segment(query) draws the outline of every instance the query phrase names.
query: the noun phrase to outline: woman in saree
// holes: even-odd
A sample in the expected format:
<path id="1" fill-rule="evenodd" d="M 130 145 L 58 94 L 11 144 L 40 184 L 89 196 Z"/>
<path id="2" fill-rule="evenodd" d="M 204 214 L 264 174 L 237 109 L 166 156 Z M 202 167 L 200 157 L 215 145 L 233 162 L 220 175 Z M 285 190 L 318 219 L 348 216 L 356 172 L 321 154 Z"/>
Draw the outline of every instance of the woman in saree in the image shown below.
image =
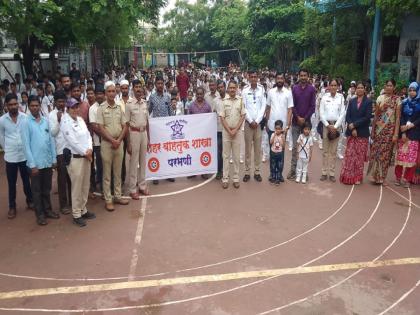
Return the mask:
<path id="1" fill-rule="evenodd" d="M 420 107 L 419 86 L 416 82 L 412 82 L 409 86 L 408 91 L 408 97 L 403 100 L 400 125 L 400 138 L 398 142 L 398 151 L 397 151 L 395 171 L 396 180 L 395 184 L 398 186 L 402 185 L 406 188 L 409 188 L 415 174 L 418 156 L 420 135 Z"/>
<path id="2" fill-rule="evenodd" d="M 379 185 L 384 184 L 386 179 L 389 167 L 393 164 L 393 153 L 398 139 L 401 110 L 401 102 L 399 96 L 394 94 L 396 85 L 395 80 L 391 79 L 386 82 L 385 89 L 385 94 L 379 96 L 377 99 L 374 118 L 372 125 L 372 129 L 371 136 L 372 142 L 369 159 L 368 174 L 370 174 L 372 182 Z"/>
<path id="3" fill-rule="evenodd" d="M 346 114 L 346 118 L 347 130 L 346 128 L 347 144 L 343 164 L 340 176 L 340 182 L 344 184 L 353 185 L 359 185 L 363 180 L 364 163 L 367 159 L 370 132 L 369 131 L 369 127 L 371 122 L 372 112 L 372 102 L 366 95 L 365 86 L 363 82 L 358 82 L 356 85 L 356 97 L 352 98 L 349 102 Z"/>

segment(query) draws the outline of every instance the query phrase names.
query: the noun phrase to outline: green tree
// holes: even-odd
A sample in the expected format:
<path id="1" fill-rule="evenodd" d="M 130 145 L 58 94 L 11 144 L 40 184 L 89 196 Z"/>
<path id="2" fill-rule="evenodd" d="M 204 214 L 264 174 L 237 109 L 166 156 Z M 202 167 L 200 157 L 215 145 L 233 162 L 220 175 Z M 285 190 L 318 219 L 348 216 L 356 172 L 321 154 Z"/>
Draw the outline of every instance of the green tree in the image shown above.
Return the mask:
<path id="1" fill-rule="evenodd" d="M 224 48 L 246 48 L 247 42 L 247 19 L 248 9 L 245 2 L 241 0 L 231 0 L 221 4 L 216 4 L 211 24 L 212 37 Z"/>
<path id="2" fill-rule="evenodd" d="M 420 2 L 417 0 L 377 0 L 376 3 L 382 11 L 384 18 L 383 29 L 385 34 L 394 35 L 399 33 L 405 16 L 411 14 L 420 15 Z M 371 12 L 373 14 L 373 4 Z"/>
<path id="3" fill-rule="evenodd" d="M 297 59 L 301 47 L 305 38 L 304 28 L 303 27 L 305 4 L 305 0 L 250 0 L 248 14 L 248 37 L 253 40 L 249 48 L 250 56 L 250 62 L 262 66 L 269 66 L 274 65 L 280 69 L 285 70 L 291 65 L 291 61 Z"/>
<path id="4" fill-rule="evenodd" d="M 45 0 L 41 1 L 31 0 L 24 1 L 16 0 L 0 0 L 0 27 L 5 30 L 8 35 L 15 38 L 23 55 L 26 74 L 32 73 L 32 66 L 36 49 L 50 49 L 52 53 L 60 45 L 65 45 L 72 43 L 80 47 L 84 47 L 88 44 L 100 43 L 102 47 L 111 47 L 116 44 L 120 43 L 128 45 L 130 41 L 130 37 L 138 26 L 138 20 L 144 20 L 153 23 L 157 23 L 160 8 L 165 4 L 167 0 L 157 0 L 153 1 L 145 0 L 70 0 L 66 1 L 60 0 Z"/>
<path id="5" fill-rule="evenodd" d="M 153 44 L 158 48 L 179 52 L 186 51 L 200 51 L 213 49 L 217 49 L 220 47 L 217 42 L 212 40 L 212 34 L 210 28 L 212 17 L 214 12 L 214 8 L 210 2 L 205 0 L 198 0 L 194 3 L 190 3 L 186 0 L 177 0 L 174 8 L 165 14 L 163 19 L 164 25 L 156 32 L 157 39 Z"/>

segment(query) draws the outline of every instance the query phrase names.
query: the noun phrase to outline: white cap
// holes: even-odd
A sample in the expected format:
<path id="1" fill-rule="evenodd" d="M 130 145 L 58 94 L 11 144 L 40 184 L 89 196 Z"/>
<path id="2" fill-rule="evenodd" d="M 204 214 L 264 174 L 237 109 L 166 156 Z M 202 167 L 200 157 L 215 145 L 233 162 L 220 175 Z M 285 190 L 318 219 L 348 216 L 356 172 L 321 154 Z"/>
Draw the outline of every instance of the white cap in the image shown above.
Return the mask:
<path id="1" fill-rule="evenodd" d="M 355 85 L 356 83 L 357 82 L 353 80 L 354 81 L 350 81 L 352 82 L 350 83 Z"/>
<path id="2" fill-rule="evenodd" d="M 115 83 L 112 81 L 107 81 L 104 85 L 104 89 L 107 90 L 107 88 L 113 86 L 111 87 L 115 87 Z"/>
<path id="3" fill-rule="evenodd" d="M 120 86 L 126 85 L 129 86 L 129 84 L 128 80 L 121 80 L 120 82 Z"/>

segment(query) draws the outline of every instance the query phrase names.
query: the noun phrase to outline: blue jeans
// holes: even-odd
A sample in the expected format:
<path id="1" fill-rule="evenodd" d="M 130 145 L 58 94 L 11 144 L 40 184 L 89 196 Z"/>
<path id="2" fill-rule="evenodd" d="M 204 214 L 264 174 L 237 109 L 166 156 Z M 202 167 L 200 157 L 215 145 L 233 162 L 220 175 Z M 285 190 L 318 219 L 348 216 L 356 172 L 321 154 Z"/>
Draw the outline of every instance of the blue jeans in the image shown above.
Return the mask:
<path id="1" fill-rule="evenodd" d="M 284 163 L 284 151 L 275 153 L 275 152 L 270 151 L 270 178 L 279 181 L 284 178 L 283 177 L 282 175 Z"/>

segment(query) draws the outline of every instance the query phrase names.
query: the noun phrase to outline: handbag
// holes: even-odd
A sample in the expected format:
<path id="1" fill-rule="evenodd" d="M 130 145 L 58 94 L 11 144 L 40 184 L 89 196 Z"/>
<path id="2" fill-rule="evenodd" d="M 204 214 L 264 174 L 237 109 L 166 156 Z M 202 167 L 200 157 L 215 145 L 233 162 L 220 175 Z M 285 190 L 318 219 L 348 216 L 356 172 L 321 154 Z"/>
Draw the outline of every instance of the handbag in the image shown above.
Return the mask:
<path id="1" fill-rule="evenodd" d="M 331 141 L 339 137 L 340 136 L 340 132 L 338 130 L 333 133 L 329 132 L 328 133 L 328 139 Z"/>
<path id="2" fill-rule="evenodd" d="M 323 131 L 324 125 L 321 120 L 318 124 L 316 129 L 317 129 L 318 134 L 319 134 L 321 139 L 323 139 Z"/>
<path id="3" fill-rule="evenodd" d="M 340 132 L 337 130 L 336 132 L 332 133 L 328 132 L 327 135 L 327 136 L 329 140 L 333 140 L 339 137 L 340 136 Z M 321 120 L 317 126 L 317 131 L 322 139 L 323 139 L 323 135 L 324 125 Z"/>
<path id="4" fill-rule="evenodd" d="M 71 161 L 72 155 L 71 150 L 67 148 L 66 147 L 63 151 L 63 156 L 64 164 L 65 166 L 69 166 Z"/>

